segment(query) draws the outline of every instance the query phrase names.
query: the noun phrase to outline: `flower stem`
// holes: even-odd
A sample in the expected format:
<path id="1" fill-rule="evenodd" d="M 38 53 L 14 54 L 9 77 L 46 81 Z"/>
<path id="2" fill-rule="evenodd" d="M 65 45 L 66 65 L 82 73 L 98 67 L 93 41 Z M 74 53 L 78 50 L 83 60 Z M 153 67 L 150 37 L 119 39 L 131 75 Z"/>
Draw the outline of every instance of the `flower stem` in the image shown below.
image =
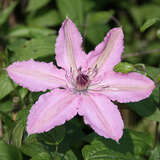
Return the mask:
<path id="1" fill-rule="evenodd" d="M 155 131 L 155 140 L 153 148 L 154 147 L 155 148 L 159 139 L 159 135 L 158 130 L 159 126 L 159 122 L 156 122 Z"/>
<path id="2" fill-rule="evenodd" d="M 53 160 L 56 160 L 57 155 L 58 151 L 58 145 L 56 144 L 55 154 L 54 155 Z"/>
<path id="3" fill-rule="evenodd" d="M 155 128 L 155 137 L 154 146 L 153 146 L 155 149 L 155 145 L 156 147 L 158 140 L 159 142 L 159 122 L 157 120 Z M 160 111 L 160 86 L 159 88 L 159 98 L 158 107 Z"/>

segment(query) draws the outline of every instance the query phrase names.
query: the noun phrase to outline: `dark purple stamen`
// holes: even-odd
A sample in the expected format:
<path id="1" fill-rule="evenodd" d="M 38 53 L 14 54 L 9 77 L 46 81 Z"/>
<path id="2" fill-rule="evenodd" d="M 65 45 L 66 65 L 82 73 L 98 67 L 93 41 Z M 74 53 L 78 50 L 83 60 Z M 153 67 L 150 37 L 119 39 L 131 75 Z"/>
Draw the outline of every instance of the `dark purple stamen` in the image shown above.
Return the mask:
<path id="1" fill-rule="evenodd" d="M 89 78 L 88 75 L 82 74 L 84 73 L 79 73 L 76 79 L 76 85 L 78 90 L 85 90 L 87 87 L 89 82 Z"/>

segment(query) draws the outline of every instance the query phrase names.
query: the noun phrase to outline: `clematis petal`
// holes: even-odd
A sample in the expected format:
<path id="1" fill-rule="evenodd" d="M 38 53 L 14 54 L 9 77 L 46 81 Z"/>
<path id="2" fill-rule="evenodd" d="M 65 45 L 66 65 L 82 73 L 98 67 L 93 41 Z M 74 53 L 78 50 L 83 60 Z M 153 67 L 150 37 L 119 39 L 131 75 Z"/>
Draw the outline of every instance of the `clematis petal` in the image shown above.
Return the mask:
<path id="1" fill-rule="evenodd" d="M 72 94 L 68 91 L 63 89 L 55 89 L 54 91 L 44 94 L 39 97 L 39 99 L 32 107 L 29 114 L 27 124 L 27 130 L 28 134 L 39 133 L 43 132 L 48 131 L 56 126 L 60 125 L 65 123 L 65 121 L 69 120 L 75 116 L 77 114 L 78 98 L 77 96 Z"/>
<path id="2" fill-rule="evenodd" d="M 133 73 L 124 74 L 118 73 L 111 73 L 107 74 L 104 81 L 98 85 L 97 86 L 93 86 L 89 89 L 93 89 L 94 87 L 95 91 L 105 94 L 107 97 L 114 101 L 117 100 L 117 101 L 122 103 L 129 102 L 135 102 L 143 99 L 148 97 L 152 92 L 152 91 L 155 87 L 154 83 L 152 80 L 141 74 L 133 72 Z M 102 90 L 98 90 L 101 88 L 102 88 Z"/>
<path id="3" fill-rule="evenodd" d="M 81 47 L 82 43 L 82 38 L 78 30 L 73 22 L 68 18 L 63 22 L 61 29 L 60 29 L 58 38 L 57 38 L 55 47 L 56 57 L 57 64 L 61 67 L 67 70 L 69 70 L 72 68 L 75 73 L 79 67 L 83 64 L 87 55 L 83 52 Z"/>
<path id="4" fill-rule="evenodd" d="M 51 63 L 37 62 L 31 59 L 32 60 L 20 62 L 16 62 L 10 65 L 7 69 L 8 74 L 11 79 L 18 84 L 32 91 L 44 91 L 48 89 L 52 89 L 56 87 L 64 86 L 66 84 L 65 81 L 65 73 L 63 70 L 59 69 L 58 69 Z"/>
<path id="5" fill-rule="evenodd" d="M 124 127 L 122 119 L 120 113 L 117 108 L 117 106 L 112 103 L 106 96 L 99 94 L 92 94 L 88 95 L 84 95 L 82 98 L 81 102 L 81 106 L 78 111 L 78 114 L 84 116 L 84 119 L 85 123 L 90 125 L 95 131 L 97 133 L 100 135 L 105 137 L 106 138 L 111 138 L 117 141 L 118 142 L 121 137 L 123 133 L 123 127 Z"/>
<path id="6" fill-rule="evenodd" d="M 86 61 L 85 67 L 93 69 L 96 67 L 96 68 L 98 71 L 98 75 L 106 73 L 113 70 L 113 67 L 121 61 L 121 55 L 123 51 L 124 46 L 123 45 L 123 36 L 124 38 L 123 32 L 121 27 L 117 28 L 115 28 L 109 31 L 104 39 L 104 41 L 99 44 L 95 49 L 95 50 L 90 52 Z"/>

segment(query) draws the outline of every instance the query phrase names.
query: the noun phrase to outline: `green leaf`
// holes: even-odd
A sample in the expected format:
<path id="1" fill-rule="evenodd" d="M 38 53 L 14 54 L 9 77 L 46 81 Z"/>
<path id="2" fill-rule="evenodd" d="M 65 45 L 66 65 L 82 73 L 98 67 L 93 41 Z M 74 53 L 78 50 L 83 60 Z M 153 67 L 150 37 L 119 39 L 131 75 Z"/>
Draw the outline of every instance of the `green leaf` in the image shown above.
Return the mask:
<path id="1" fill-rule="evenodd" d="M 28 6 L 27 7 L 27 11 L 30 11 L 28 12 L 33 11 L 34 11 L 39 9 L 48 4 L 50 0 L 29 0 Z"/>
<path id="2" fill-rule="evenodd" d="M 38 155 L 33 156 L 31 160 L 51 160 L 51 155 L 50 157 L 49 153 L 45 152 L 41 152 L 41 153 L 36 154 Z"/>
<path id="3" fill-rule="evenodd" d="M 159 73 L 160 75 L 160 69 L 152 66 L 146 66 L 146 72 L 149 77 L 151 77 L 154 81 Z"/>
<path id="4" fill-rule="evenodd" d="M 152 147 L 153 141 L 152 137 L 146 133 L 133 131 L 134 130 L 125 129 L 123 135 L 123 136 L 120 140 L 118 145 L 115 141 L 114 141 L 110 139 L 106 139 L 102 137 L 95 134 L 96 133 L 91 134 L 83 139 L 92 145 L 96 146 L 98 144 L 102 144 L 108 149 L 113 151 L 111 152 L 120 153 L 124 155 L 125 155 L 128 153 L 133 154 L 139 156 L 139 155 L 143 155 Z"/>
<path id="5" fill-rule="evenodd" d="M 136 158 L 131 154 L 130 153 L 124 154 L 116 152 L 108 148 L 103 144 L 101 143 L 96 143 L 98 144 L 90 145 L 86 145 L 82 150 L 82 154 L 84 158 L 84 160 L 113 160 L 111 159 L 116 160 L 128 160 L 132 159 L 137 160 L 137 158 Z"/>
<path id="6" fill-rule="evenodd" d="M 154 98 L 153 94 L 148 98 L 138 102 L 130 103 L 127 104 L 129 107 L 131 109 L 137 113 L 139 115 L 146 118 L 151 120 L 158 121 L 160 122 L 160 112 L 157 107 L 157 104 Z"/>
<path id="7" fill-rule="evenodd" d="M 71 18 L 78 26 L 83 24 L 84 19 L 83 6 L 82 0 L 57 0 L 56 3 L 57 1 L 58 8 L 62 17 L 62 19 L 65 19 L 67 17 Z"/>
<path id="8" fill-rule="evenodd" d="M 24 124 L 23 120 L 19 120 L 21 121 L 18 121 L 13 130 L 12 134 L 12 138 L 11 143 L 18 147 L 20 147 L 22 143 L 22 140 L 24 129 L 25 128 L 23 122 Z"/>
<path id="9" fill-rule="evenodd" d="M 0 111 L 3 112 L 8 112 L 13 110 L 14 108 L 13 103 L 11 101 L 7 101 L 5 102 L 1 102 L 0 105 Z"/>
<path id="10" fill-rule="evenodd" d="M 2 141 L 0 141 L 0 159 L 3 160 L 22 160 L 22 156 L 20 151 L 15 147 L 11 145 L 6 144 Z"/>
<path id="11" fill-rule="evenodd" d="M 78 150 L 82 149 L 80 148 L 82 144 L 83 136 L 84 138 L 85 134 L 82 128 L 85 126 L 83 120 L 82 122 L 82 118 L 81 121 L 76 117 L 74 118 L 67 123 L 65 123 L 65 136 L 63 140 L 59 145 L 59 148 L 65 150 L 63 151 L 67 151 L 71 149 L 70 147 L 72 144 L 72 147 L 78 149 Z M 76 143 L 73 143 L 74 142 Z"/>
<path id="12" fill-rule="evenodd" d="M 160 21 L 160 19 L 158 18 L 150 18 L 152 19 L 148 19 L 143 25 L 140 29 L 141 32 L 143 32 L 150 27 L 159 21 Z"/>
<path id="13" fill-rule="evenodd" d="M 47 144 L 53 145 L 57 145 L 59 144 L 63 141 L 65 134 L 65 127 L 63 126 L 59 126 L 55 128 L 48 132 L 37 135 L 39 139 Z"/>
<path id="14" fill-rule="evenodd" d="M 58 160 L 63 160 L 63 156 L 65 155 L 59 153 L 55 153 L 53 157 L 53 159 Z"/>
<path id="15" fill-rule="evenodd" d="M 160 29 L 158 29 L 157 32 L 157 36 L 160 40 Z"/>
<path id="16" fill-rule="evenodd" d="M 114 13 L 111 9 L 110 11 L 102 11 L 90 13 L 87 15 L 86 28 L 86 35 L 89 40 L 94 44 L 97 44 L 103 40 L 105 35 L 109 29 L 107 25 L 106 25 L 108 20 L 109 20 Z"/>
<path id="17" fill-rule="evenodd" d="M 65 154 L 55 152 L 53 158 L 53 159 L 58 160 L 77 160 L 77 158 L 73 152 L 72 150 L 68 150 Z"/>
<path id="18" fill-rule="evenodd" d="M 20 147 L 22 148 L 20 148 L 23 153 L 31 157 L 33 157 L 38 154 L 41 153 L 46 152 L 46 151 L 43 146 L 42 144 L 38 143 L 32 143 L 30 144 L 25 144 Z"/>
<path id="19" fill-rule="evenodd" d="M 54 50 L 54 45 L 56 38 L 56 36 L 47 36 L 47 37 L 31 39 L 32 40 L 28 40 L 18 46 L 12 50 L 14 53 L 14 54 L 11 60 L 13 63 L 13 61 L 17 61 L 28 60 L 32 58 L 37 59 L 35 58 L 43 57 L 51 55 L 53 56 Z"/>
<path id="20" fill-rule="evenodd" d="M 88 25 L 93 25 L 97 23 L 102 25 L 103 24 L 107 23 L 112 16 L 113 16 L 114 12 L 113 10 L 108 10 L 110 11 L 103 11 L 93 12 L 89 14 L 88 15 L 88 23 L 87 21 Z"/>
<path id="21" fill-rule="evenodd" d="M 153 144 L 153 140 L 154 140 L 152 136 L 150 134 L 143 132 L 139 132 L 132 130 L 126 130 L 129 134 L 134 147 L 134 155 L 145 155 L 148 151 L 149 150 L 152 148 Z M 125 141 L 126 143 L 128 142 L 126 141 Z"/>
<path id="22" fill-rule="evenodd" d="M 36 143 L 34 144 L 39 143 L 37 139 L 37 135 L 36 134 L 32 134 L 32 135 L 25 137 L 24 142 L 24 144 L 31 144 Z"/>
<path id="23" fill-rule="evenodd" d="M 131 64 L 126 62 L 121 62 L 115 66 L 114 69 L 115 72 L 119 72 L 124 73 L 124 74 L 129 72 L 134 71 L 135 67 L 134 69 L 134 65 Z"/>
<path id="24" fill-rule="evenodd" d="M 4 24 L 7 20 L 9 16 L 15 8 L 18 3 L 19 2 L 15 1 L 13 2 L 5 9 L 0 12 L 0 26 Z"/>
<path id="25" fill-rule="evenodd" d="M 46 36 L 53 35 L 57 32 L 56 31 L 49 29 L 40 27 L 36 27 L 20 26 L 16 26 L 14 29 L 10 30 L 9 34 L 8 32 L 8 37 L 21 37 L 32 38 Z"/>
<path id="26" fill-rule="evenodd" d="M 30 26 L 34 26 L 47 27 L 58 25 L 62 22 L 61 21 L 59 13 L 58 14 L 57 10 L 52 9 L 54 10 L 44 11 L 39 12 L 41 11 L 37 12 L 39 13 L 29 15 L 27 18 L 27 22 Z"/>
<path id="27" fill-rule="evenodd" d="M 137 25 L 137 26 L 141 27 L 139 26 L 143 25 L 144 21 L 147 21 L 147 19 L 151 19 L 157 17 L 159 17 L 160 13 L 160 6 L 153 3 L 147 3 L 149 4 L 145 4 L 140 6 L 134 6 L 129 8 L 129 12 L 131 12 L 131 14 L 134 20 Z"/>
<path id="28" fill-rule="evenodd" d="M 7 74 L 7 72 L 2 72 L 4 71 L 0 72 L 0 99 L 4 98 L 6 96 L 12 91 L 15 89 L 12 83 Z"/>
<path id="29" fill-rule="evenodd" d="M 21 98 L 21 100 L 23 100 L 27 94 L 28 93 L 28 89 L 24 88 L 20 88 L 18 91 Z"/>
<path id="30" fill-rule="evenodd" d="M 88 14 L 91 10 L 95 8 L 96 4 L 94 1 L 90 0 L 82 0 L 83 2 L 83 7 L 85 14 Z"/>
<path id="31" fill-rule="evenodd" d="M 26 124 L 26 121 L 29 113 L 30 107 L 28 106 L 27 108 L 21 109 L 18 113 L 16 117 L 16 121 L 20 121 L 23 120 L 23 126 L 27 125 Z"/>
<path id="32" fill-rule="evenodd" d="M 153 121 L 159 121 L 160 123 L 160 110 L 158 108 L 154 111 L 155 112 L 147 117 L 146 118 Z"/>
<path id="33" fill-rule="evenodd" d="M 64 158 L 64 160 L 77 160 L 77 158 L 73 152 L 74 151 L 70 150 L 66 152 Z"/>
<path id="34" fill-rule="evenodd" d="M 142 160 L 144 159 L 140 156 L 142 155 L 144 156 L 149 149 L 151 149 L 153 141 L 152 137 L 151 137 L 147 134 L 142 132 L 138 132 L 130 130 L 124 130 L 124 132 L 123 136 L 120 140 L 119 144 L 114 141 L 110 139 L 106 139 L 102 137 L 95 134 L 91 134 L 90 136 L 87 136 L 85 140 L 92 144 L 88 145 L 87 145 L 82 149 L 82 153 L 85 160 L 130 160 Z"/>
<path id="35" fill-rule="evenodd" d="M 8 114 L 1 112 L 0 113 L 0 114 L 2 121 L 3 122 L 5 127 L 7 127 L 8 130 L 12 129 L 14 125 L 14 123 L 10 116 Z"/>
<path id="36" fill-rule="evenodd" d="M 149 160 L 159 160 L 160 158 L 160 144 L 158 144 L 151 152 L 151 154 Z"/>
<path id="37" fill-rule="evenodd" d="M 20 39 L 11 39 L 7 47 L 8 50 L 11 51 L 15 52 L 18 48 L 26 42 L 26 39 L 22 39 L 18 38 Z"/>
<path id="38" fill-rule="evenodd" d="M 160 74 L 158 74 L 155 80 L 156 87 L 160 87 Z"/>

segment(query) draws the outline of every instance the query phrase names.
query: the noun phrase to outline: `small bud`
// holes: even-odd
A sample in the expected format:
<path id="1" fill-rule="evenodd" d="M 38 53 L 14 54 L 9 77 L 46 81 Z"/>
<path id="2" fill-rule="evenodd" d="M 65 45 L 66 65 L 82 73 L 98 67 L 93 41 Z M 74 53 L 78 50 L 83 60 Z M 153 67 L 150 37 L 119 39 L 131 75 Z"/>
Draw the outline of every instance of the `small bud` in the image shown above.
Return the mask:
<path id="1" fill-rule="evenodd" d="M 124 74 L 129 72 L 134 71 L 135 67 L 134 69 L 134 65 L 131 64 L 126 62 L 122 62 L 118 64 L 114 67 L 114 71 L 117 72 L 119 72 L 124 73 Z"/>

